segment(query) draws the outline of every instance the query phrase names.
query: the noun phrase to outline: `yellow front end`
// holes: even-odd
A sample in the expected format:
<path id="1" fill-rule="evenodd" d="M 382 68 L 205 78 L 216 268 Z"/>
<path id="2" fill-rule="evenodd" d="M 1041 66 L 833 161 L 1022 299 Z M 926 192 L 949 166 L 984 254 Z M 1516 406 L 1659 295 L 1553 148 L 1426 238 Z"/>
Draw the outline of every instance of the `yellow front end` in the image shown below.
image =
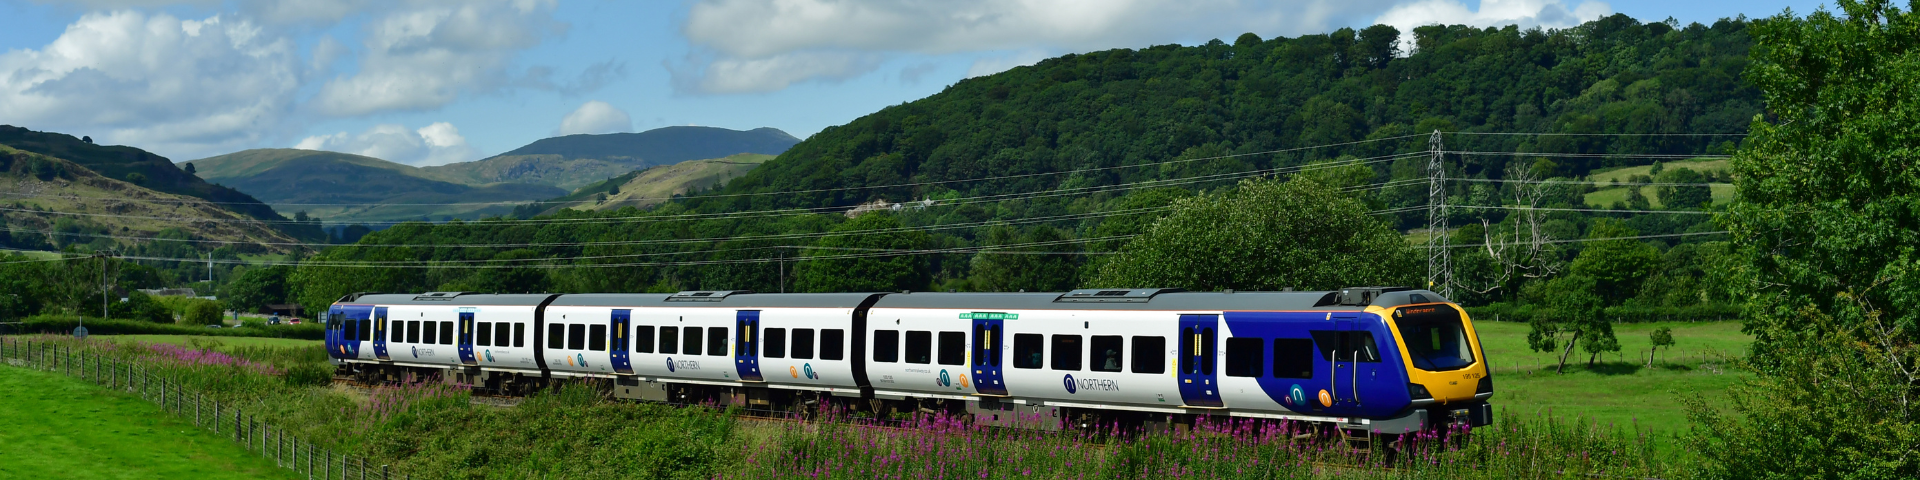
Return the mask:
<path id="1" fill-rule="evenodd" d="M 1387 320 L 1402 358 L 1410 383 L 1424 388 L 1434 402 L 1443 405 L 1487 400 L 1493 395 L 1483 350 L 1468 315 L 1453 303 L 1428 303 L 1393 307 L 1372 307 L 1367 310 Z M 1413 393 L 1416 402 L 1420 401 L 1417 393 Z"/>

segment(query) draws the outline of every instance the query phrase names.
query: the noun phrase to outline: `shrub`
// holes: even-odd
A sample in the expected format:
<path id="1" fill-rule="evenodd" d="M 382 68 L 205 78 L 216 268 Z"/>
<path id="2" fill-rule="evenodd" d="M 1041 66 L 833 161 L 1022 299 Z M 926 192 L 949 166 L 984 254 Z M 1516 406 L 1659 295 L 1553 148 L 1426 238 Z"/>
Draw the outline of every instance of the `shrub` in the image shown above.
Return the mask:
<path id="1" fill-rule="evenodd" d="M 332 375 L 330 369 L 315 363 L 299 363 L 287 369 L 283 379 L 289 386 L 324 386 L 331 382 Z"/>
<path id="2" fill-rule="evenodd" d="M 190 325 L 215 325 L 221 323 L 222 310 L 217 302 L 209 301 L 200 301 L 190 304 L 187 308 L 182 323 Z"/>

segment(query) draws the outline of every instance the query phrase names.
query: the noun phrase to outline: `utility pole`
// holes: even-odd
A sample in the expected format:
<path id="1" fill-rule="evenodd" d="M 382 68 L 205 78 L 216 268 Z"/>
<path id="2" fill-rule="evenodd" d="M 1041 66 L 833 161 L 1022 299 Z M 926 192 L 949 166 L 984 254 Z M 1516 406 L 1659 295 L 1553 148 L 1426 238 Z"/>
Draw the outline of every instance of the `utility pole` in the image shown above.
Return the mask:
<path id="1" fill-rule="evenodd" d="M 1434 130 L 1429 143 L 1431 156 L 1428 168 L 1430 186 L 1428 206 L 1428 269 L 1427 288 L 1438 292 L 1452 301 L 1451 286 L 1453 282 L 1450 255 L 1451 245 L 1447 218 L 1444 161 L 1444 148 L 1441 131 Z"/>

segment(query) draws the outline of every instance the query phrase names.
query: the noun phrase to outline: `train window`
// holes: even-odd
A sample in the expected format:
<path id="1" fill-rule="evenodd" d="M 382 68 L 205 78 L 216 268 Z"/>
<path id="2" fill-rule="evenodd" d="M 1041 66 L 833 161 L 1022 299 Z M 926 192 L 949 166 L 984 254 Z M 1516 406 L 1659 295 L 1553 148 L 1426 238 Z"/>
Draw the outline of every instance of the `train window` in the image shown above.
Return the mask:
<path id="1" fill-rule="evenodd" d="M 586 346 L 586 325 L 582 324 L 571 324 L 567 326 L 567 337 L 566 348 L 569 350 L 584 350 Z"/>
<path id="2" fill-rule="evenodd" d="M 683 332 L 682 353 L 688 355 L 702 355 L 703 327 L 684 327 Z"/>
<path id="3" fill-rule="evenodd" d="M 762 356 L 769 358 L 785 358 L 786 336 L 786 329 L 782 328 L 767 328 L 763 330 L 762 341 L 763 348 Z"/>
<path id="4" fill-rule="evenodd" d="M 939 348 L 938 363 L 944 365 L 965 365 L 966 359 L 965 332 L 952 331 L 939 333 Z"/>
<path id="5" fill-rule="evenodd" d="M 813 359 L 815 330 L 808 328 L 797 328 L 792 330 L 792 343 L 790 351 L 790 358 L 799 359 Z"/>
<path id="6" fill-rule="evenodd" d="M 931 364 L 932 337 L 930 331 L 906 331 L 905 352 L 906 362 L 918 364 Z"/>
<path id="7" fill-rule="evenodd" d="M 360 341 L 372 341 L 373 320 L 369 319 L 359 321 L 359 330 L 358 335 Z"/>
<path id="8" fill-rule="evenodd" d="M 727 352 L 728 336 L 728 329 L 724 327 L 709 327 L 707 333 L 708 340 L 707 344 L 708 356 L 725 356 L 729 353 Z"/>
<path id="9" fill-rule="evenodd" d="M 389 342 L 402 342 L 404 339 L 404 321 L 394 320 L 389 322 L 389 329 L 390 335 Z"/>
<path id="10" fill-rule="evenodd" d="M 1001 336 L 1002 330 L 1002 326 L 997 323 L 990 329 L 988 339 L 990 343 L 989 347 L 982 348 L 990 348 L 990 361 L 992 366 L 997 367 L 1001 366 L 1002 362 L 1002 348 L 1000 343 L 993 343 L 995 338 L 1005 339 Z"/>
<path id="11" fill-rule="evenodd" d="M 1226 363 L 1224 375 L 1238 377 L 1260 377 L 1263 373 L 1265 360 L 1264 355 L 1265 340 L 1261 338 L 1239 337 L 1229 337 L 1226 343 Z"/>
<path id="12" fill-rule="evenodd" d="M 564 338 L 565 324 L 552 323 L 548 325 L 548 331 L 546 335 L 548 349 L 560 349 L 564 347 Z"/>
<path id="13" fill-rule="evenodd" d="M 1334 331 L 1310 331 L 1312 336 L 1324 360 L 1371 363 L 1380 361 L 1377 347 L 1371 332 L 1361 331 L 1342 332 Z"/>
<path id="14" fill-rule="evenodd" d="M 406 325 L 407 334 L 406 343 L 420 343 L 421 329 L 421 321 L 407 321 Z"/>
<path id="15" fill-rule="evenodd" d="M 895 330 L 878 330 L 874 332 L 873 361 L 878 362 L 894 363 L 898 361 L 899 345 L 899 332 Z"/>
<path id="16" fill-rule="evenodd" d="M 443 345 L 453 345 L 455 331 L 454 326 L 454 322 L 450 321 L 441 321 L 439 324 L 439 343 Z"/>
<path id="17" fill-rule="evenodd" d="M 821 333 L 820 349 L 819 355 L 822 360 L 844 360 L 844 345 L 845 331 L 841 329 L 823 329 Z"/>
<path id="18" fill-rule="evenodd" d="M 654 350 L 654 337 L 655 327 L 651 326 L 644 325 L 636 327 L 633 339 L 634 353 L 652 353 Z"/>
<path id="19" fill-rule="evenodd" d="M 588 340 L 587 344 L 588 350 L 597 351 L 606 351 L 607 329 L 607 325 L 591 325 L 589 328 Z"/>
<path id="20" fill-rule="evenodd" d="M 1274 377 L 1297 379 L 1312 379 L 1314 365 L 1312 360 L 1315 349 L 1311 339 L 1303 339 L 1278 338 L 1273 340 L 1273 373 Z"/>
<path id="21" fill-rule="evenodd" d="M 1165 373 L 1166 369 L 1165 361 L 1166 341 L 1164 337 L 1154 336 L 1137 336 L 1132 339 L 1133 343 L 1132 366 L 1131 372 L 1145 374 L 1160 374 Z"/>
<path id="22" fill-rule="evenodd" d="M 510 345 L 509 323 L 503 322 L 496 322 L 494 325 L 495 335 L 492 345 L 498 347 L 506 347 Z"/>
<path id="23" fill-rule="evenodd" d="M 492 323 L 480 322 L 475 325 L 476 334 L 474 342 L 476 346 L 492 346 Z"/>
<path id="24" fill-rule="evenodd" d="M 1122 336 L 1090 336 L 1089 341 L 1090 351 L 1093 357 L 1093 361 L 1090 367 L 1091 371 L 1108 372 L 1121 372 L 1124 355 L 1124 341 Z"/>
<path id="25" fill-rule="evenodd" d="M 433 344 L 437 343 L 437 322 L 431 321 L 423 321 L 422 343 L 427 344 Z"/>
<path id="26" fill-rule="evenodd" d="M 663 354 L 674 354 L 678 353 L 679 332 L 679 327 L 664 326 L 659 329 L 658 353 Z"/>
<path id="27" fill-rule="evenodd" d="M 1427 371 L 1439 371 L 1454 370 L 1468 366 L 1475 362 L 1468 334 L 1457 312 L 1446 306 L 1400 310 L 1405 314 L 1394 321 L 1410 355 L 1410 359 L 1415 367 Z"/>
<path id="28" fill-rule="evenodd" d="M 1194 352 L 1190 352 L 1179 356 L 1179 367 L 1181 374 L 1193 374 L 1197 373 L 1197 362 L 1194 360 L 1198 352 L 1200 340 L 1192 327 L 1183 327 L 1181 331 L 1180 341 L 1192 344 L 1194 348 Z"/>
<path id="29" fill-rule="evenodd" d="M 1208 327 L 1201 329 L 1202 342 L 1204 354 L 1201 355 L 1201 375 L 1215 375 L 1215 345 L 1218 345 L 1214 328 Z"/>
<path id="30" fill-rule="evenodd" d="M 1080 335 L 1053 335 L 1051 348 L 1053 352 L 1051 363 L 1051 368 L 1055 370 L 1070 371 L 1077 371 L 1081 369 L 1082 363 L 1082 339 Z"/>
<path id="31" fill-rule="evenodd" d="M 1033 369 L 1041 368 L 1043 363 L 1044 339 L 1041 334 L 1015 334 L 1014 339 L 1014 368 Z"/>

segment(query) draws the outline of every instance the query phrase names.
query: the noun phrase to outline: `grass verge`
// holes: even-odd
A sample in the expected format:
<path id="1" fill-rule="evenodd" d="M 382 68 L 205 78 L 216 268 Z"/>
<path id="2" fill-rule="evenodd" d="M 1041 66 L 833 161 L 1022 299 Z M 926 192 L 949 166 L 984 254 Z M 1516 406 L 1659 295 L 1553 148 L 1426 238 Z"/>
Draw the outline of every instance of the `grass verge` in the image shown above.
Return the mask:
<path id="1" fill-rule="evenodd" d="M 173 418 L 151 403 L 58 374 L 0 364 L 0 395 L 7 399 L 0 410 L 0 476 L 6 478 L 183 478 L 206 479 L 295 478 L 290 472 L 276 468 L 270 461 L 248 452 L 232 442 Z"/>

